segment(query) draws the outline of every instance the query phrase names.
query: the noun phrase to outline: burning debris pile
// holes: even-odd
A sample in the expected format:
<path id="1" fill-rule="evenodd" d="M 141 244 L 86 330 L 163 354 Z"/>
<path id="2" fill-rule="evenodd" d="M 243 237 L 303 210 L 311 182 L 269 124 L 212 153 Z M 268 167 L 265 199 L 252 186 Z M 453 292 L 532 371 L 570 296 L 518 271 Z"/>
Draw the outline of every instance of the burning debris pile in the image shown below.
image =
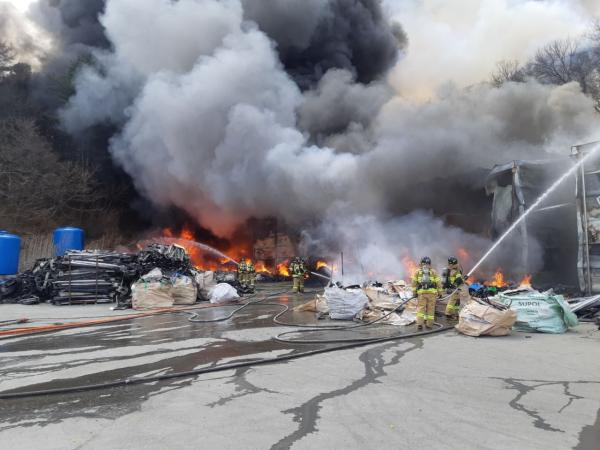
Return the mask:
<path id="1" fill-rule="evenodd" d="M 503 291 L 524 288 L 531 288 L 531 275 L 524 275 L 519 283 L 506 280 L 503 270 L 498 269 L 494 274 L 492 279 L 481 282 L 475 282 L 469 285 L 469 291 L 472 296 L 479 298 L 485 298 L 492 297 Z"/>

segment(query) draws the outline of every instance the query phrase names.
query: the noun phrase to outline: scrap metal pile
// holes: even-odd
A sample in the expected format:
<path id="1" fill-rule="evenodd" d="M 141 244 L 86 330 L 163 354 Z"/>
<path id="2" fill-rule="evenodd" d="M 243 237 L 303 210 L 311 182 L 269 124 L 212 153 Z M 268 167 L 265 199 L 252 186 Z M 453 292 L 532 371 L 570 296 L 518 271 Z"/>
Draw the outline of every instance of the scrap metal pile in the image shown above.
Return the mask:
<path id="1" fill-rule="evenodd" d="M 121 306 L 130 303 L 132 284 L 144 275 L 157 268 L 166 274 L 190 276 L 193 280 L 196 273 L 185 250 L 181 246 L 152 244 L 137 253 L 119 253 L 101 250 L 87 251 L 71 251 L 60 257 L 38 260 L 31 269 L 0 285 L 0 303 L 10 303 L 33 304 L 46 301 L 55 304 L 74 304 L 115 302 Z"/>
<path id="2" fill-rule="evenodd" d="M 581 319 L 590 321 L 595 320 L 598 325 L 600 325 L 600 295 L 596 295 L 592 297 L 576 299 L 575 301 L 571 302 L 571 310 Z"/>

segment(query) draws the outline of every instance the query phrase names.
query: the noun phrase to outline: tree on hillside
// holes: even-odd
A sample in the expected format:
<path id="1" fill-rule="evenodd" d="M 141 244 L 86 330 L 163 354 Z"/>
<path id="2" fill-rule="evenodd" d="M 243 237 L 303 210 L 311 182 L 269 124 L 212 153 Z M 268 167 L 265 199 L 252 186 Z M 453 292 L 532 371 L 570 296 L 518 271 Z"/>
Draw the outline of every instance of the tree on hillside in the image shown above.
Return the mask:
<path id="1" fill-rule="evenodd" d="M 102 199 L 96 188 L 93 172 L 82 165 L 61 161 L 51 149 L 49 144 L 39 133 L 33 121 L 29 119 L 5 119 L 0 122 L 0 228 L 28 230 L 47 229 L 64 221 L 71 222 L 75 218 L 94 212 L 99 212 Z"/>
<path id="2" fill-rule="evenodd" d="M 592 53 L 589 49 L 580 49 L 579 44 L 571 39 L 553 41 L 537 51 L 535 56 L 528 66 L 528 73 L 539 81 L 545 83 L 559 85 L 575 81 L 579 83 L 583 92 L 589 94 L 595 90 L 593 76 L 595 69 Z"/>
<path id="3" fill-rule="evenodd" d="M 4 76 L 9 73 L 12 67 L 14 60 L 15 55 L 13 50 L 11 46 L 9 46 L 6 42 L 0 41 L 0 76 Z"/>
<path id="4" fill-rule="evenodd" d="M 525 73 L 523 69 L 516 60 L 502 60 L 496 64 L 496 70 L 492 73 L 490 81 L 493 86 L 499 87 L 506 82 L 525 82 Z"/>

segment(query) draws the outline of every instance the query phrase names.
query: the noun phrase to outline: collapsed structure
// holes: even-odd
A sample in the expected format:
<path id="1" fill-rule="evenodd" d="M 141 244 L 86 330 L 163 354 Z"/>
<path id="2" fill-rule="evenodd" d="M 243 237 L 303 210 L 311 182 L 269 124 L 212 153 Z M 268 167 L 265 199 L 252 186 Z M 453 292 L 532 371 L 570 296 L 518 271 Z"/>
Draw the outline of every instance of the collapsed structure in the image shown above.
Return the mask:
<path id="1" fill-rule="evenodd" d="M 536 284 L 544 288 L 557 288 L 571 292 L 600 293 L 600 205 L 600 158 L 594 156 L 579 168 L 576 174 L 564 181 L 562 185 L 518 227 L 518 244 L 515 248 L 516 263 L 522 273 L 531 273 L 534 267 Z M 565 166 L 571 165 L 571 159 L 581 160 L 598 142 L 572 147 L 572 156 L 533 161 L 515 161 L 494 167 L 487 178 L 486 191 L 493 196 L 492 217 L 492 237 L 497 237 L 505 230 L 563 173 Z"/>

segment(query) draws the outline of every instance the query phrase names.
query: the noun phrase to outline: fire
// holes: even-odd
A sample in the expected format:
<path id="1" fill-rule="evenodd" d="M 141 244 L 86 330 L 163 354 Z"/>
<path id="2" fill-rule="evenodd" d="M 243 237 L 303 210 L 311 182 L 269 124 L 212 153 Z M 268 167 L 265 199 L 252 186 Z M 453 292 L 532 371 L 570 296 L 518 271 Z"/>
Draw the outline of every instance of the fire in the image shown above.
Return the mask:
<path id="1" fill-rule="evenodd" d="M 194 235 L 192 231 L 189 228 L 185 227 L 184 227 L 181 232 L 180 234 L 180 238 L 191 241 L 194 241 Z"/>
<path id="2" fill-rule="evenodd" d="M 316 265 L 316 269 L 317 271 L 322 268 L 326 268 L 330 270 L 332 270 L 331 269 L 327 263 L 323 261 L 317 261 Z"/>
<path id="3" fill-rule="evenodd" d="M 162 236 L 173 239 L 175 244 L 179 245 L 184 248 L 187 252 L 193 265 L 200 270 L 223 271 L 237 271 L 237 266 L 228 259 L 219 257 L 212 254 L 193 244 L 200 240 L 195 237 L 192 227 L 184 226 L 179 233 L 171 229 L 167 228 L 162 230 Z M 247 250 L 243 245 L 235 245 L 223 250 L 218 249 L 232 258 L 237 261 L 245 257 Z"/>
<path id="4" fill-rule="evenodd" d="M 405 272 L 409 274 L 411 277 L 417 272 L 418 268 L 418 267 L 417 263 L 408 256 L 404 256 L 401 260 L 401 261 L 404 266 Z"/>
<path id="5" fill-rule="evenodd" d="M 457 252 L 457 254 L 460 262 L 461 261 L 467 261 L 470 259 L 470 255 L 467 250 L 463 248 L 459 248 Z"/>
<path id="6" fill-rule="evenodd" d="M 519 287 L 531 287 L 531 275 L 525 275 L 521 281 Z"/>
<path id="7" fill-rule="evenodd" d="M 487 281 L 486 280 L 483 284 L 487 286 L 493 286 L 499 288 L 505 287 L 507 285 L 503 272 L 499 269 L 495 272 L 493 280 Z"/>
<path id="8" fill-rule="evenodd" d="M 271 271 L 269 271 L 263 262 L 259 262 L 261 263 L 257 263 L 255 267 L 256 272 L 263 273 L 267 273 L 271 274 Z"/>
<path id="9" fill-rule="evenodd" d="M 285 261 L 277 265 L 277 267 L 276 267 L 278 275 L 289 277 L 290 275 L 288 268 L 289 261 Z"/>

